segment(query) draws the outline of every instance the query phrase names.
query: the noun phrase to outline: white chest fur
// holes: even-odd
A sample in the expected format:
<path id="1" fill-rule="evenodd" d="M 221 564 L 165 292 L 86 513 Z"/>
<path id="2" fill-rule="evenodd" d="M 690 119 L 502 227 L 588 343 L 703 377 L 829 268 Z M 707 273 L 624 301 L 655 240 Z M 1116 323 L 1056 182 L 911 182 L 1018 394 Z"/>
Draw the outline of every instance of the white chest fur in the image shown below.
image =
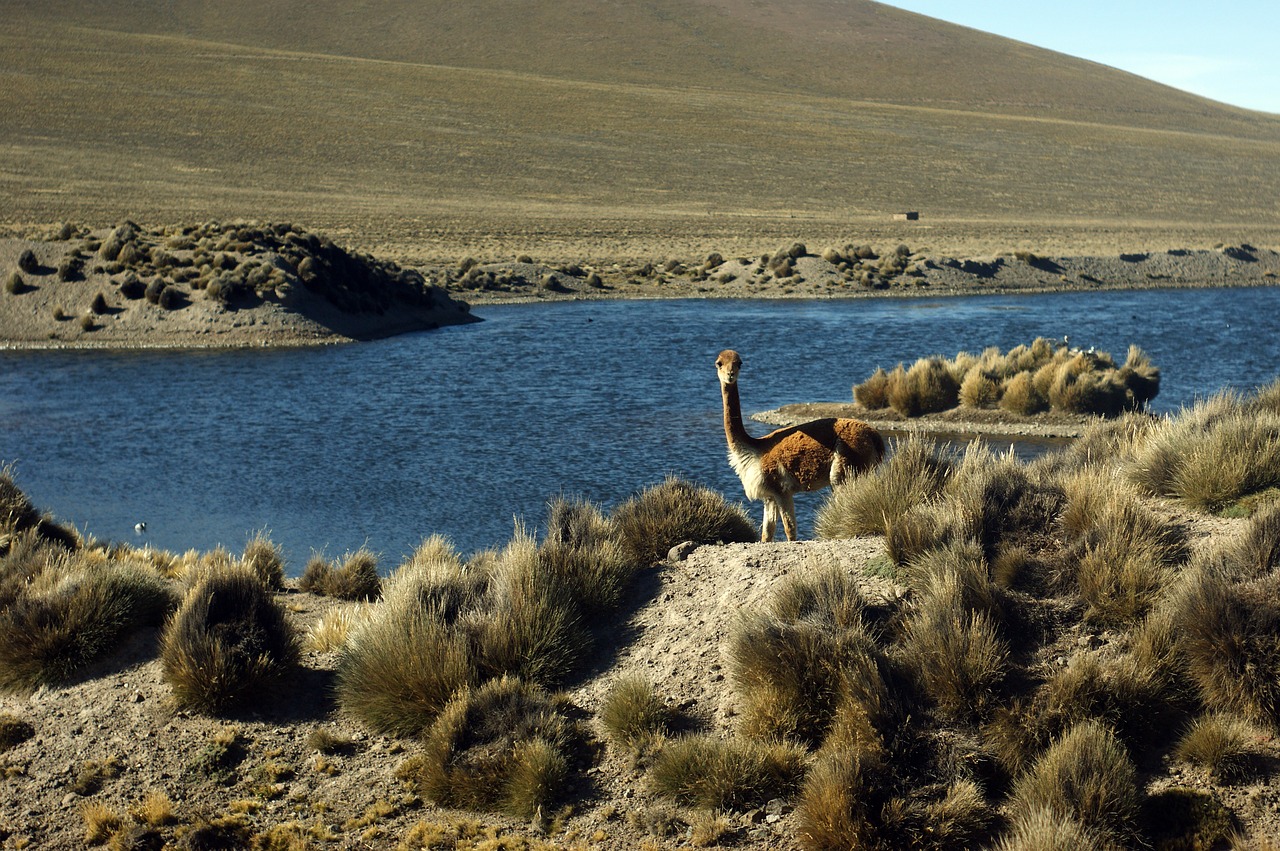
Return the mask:
<path id="1" fill-rule="evenodd" d="M 728 454 L 729 462 L 741 481 L 747 498 L 753 500 L 764 500 L 770 493 L 766 486 L 760 456 L 748 450 L 731 449 Z"/>

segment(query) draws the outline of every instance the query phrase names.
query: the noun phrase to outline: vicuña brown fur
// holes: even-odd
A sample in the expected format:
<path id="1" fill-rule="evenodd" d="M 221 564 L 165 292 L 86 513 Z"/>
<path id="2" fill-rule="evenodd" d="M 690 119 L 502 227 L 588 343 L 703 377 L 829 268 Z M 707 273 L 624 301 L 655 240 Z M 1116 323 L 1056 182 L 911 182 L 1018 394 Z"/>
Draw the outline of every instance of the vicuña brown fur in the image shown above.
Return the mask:
<path id="1" fill-rule="evenodd" d="M 722 390 L 724 423 L 730 463 L 741 480 L 747 497 L 765 503 L 761 539 L 767 542 L 773 540 L 779 515 L 789 542 L 797 539 L 793 494 L 836 485 L 880 463 L 884 454 L 884 441 L 874 428 L 858 420 L 827 418 L 778 429 L 762 437 L 752 437 L 745 431 L 741 413 L 737 380 L 743 361 L 736 351 L 726 350 L 719 354 L 716 364 Z"/>

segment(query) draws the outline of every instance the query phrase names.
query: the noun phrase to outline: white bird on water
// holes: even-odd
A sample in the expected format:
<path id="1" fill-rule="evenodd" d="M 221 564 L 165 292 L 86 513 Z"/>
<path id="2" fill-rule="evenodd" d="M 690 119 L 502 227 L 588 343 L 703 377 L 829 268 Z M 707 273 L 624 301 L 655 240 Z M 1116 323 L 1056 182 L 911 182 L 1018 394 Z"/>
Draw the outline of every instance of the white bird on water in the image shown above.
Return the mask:
<path id="1" fill-rule="evenodd" d="M 139 521 L 141 522 L 136 523 L 134 527 L 135 534 L 139 534 L 140 535 L 144 533 L 146 529 L 146 523 L 143 521 Z"/>

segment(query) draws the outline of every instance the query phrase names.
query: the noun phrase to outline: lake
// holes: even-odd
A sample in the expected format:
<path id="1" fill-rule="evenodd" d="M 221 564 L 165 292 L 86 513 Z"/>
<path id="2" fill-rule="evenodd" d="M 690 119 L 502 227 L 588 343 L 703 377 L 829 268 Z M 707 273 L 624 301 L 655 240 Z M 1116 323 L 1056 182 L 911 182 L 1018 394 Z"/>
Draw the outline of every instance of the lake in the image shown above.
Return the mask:
<path id="1" fill-rule="evenodd" d="M 996 345 L 1004 350 L 1043 336 L 1108 351 L 1122 362 L 1130 342 L 1140 345 L 1163 372 L 1155 409 L 1169 412 L 1223 388 L 1253 389 L 1280 374 L 1280 340 L 1274 332 L 1280 289 L 1270 287 L 819 301 L 696 300 L 583 302 L 477 307 L 486 322 L 353 345 L 285 350 L 0 352 L 0 461 L 13 465 L 16 481 L 38 506 L 96 536 L 178 550 L 224 545 L 236 552 L 260 529 L 284 547 L 290 573 L 298 573 L 314 550 L 333 557 L 367 544 L 390 571 L 425 535 L 444 533 L 463 553 L 506 543 L 518 521 L 536 528 L 548 500 L 558 495 L 585 497 L 607 508 L 674 473 L 742 499 L 741 489 L 726 461 L 714 360 L 721 348 L 736 348 L 745 360 L 740 391 L 747 414 L 794 402 L 843 400 L 878 366 Z M 802 535 L 808 536 L 821 493 L 798 497 Z M 756 435 L 769 427 L 747 422 Z"/>

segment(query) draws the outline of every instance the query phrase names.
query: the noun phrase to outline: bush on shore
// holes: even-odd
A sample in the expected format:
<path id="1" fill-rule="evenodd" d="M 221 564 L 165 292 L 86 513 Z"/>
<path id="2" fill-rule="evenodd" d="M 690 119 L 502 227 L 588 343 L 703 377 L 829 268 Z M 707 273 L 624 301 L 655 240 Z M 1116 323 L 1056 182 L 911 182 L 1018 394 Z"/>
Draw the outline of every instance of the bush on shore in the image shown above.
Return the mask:
<path id="1" fill-rule="evenodd" d="M 1159 391 L 1160 372 L 1138 346 L 1130 346 L 1125 363 L 1119 367 L 1107 352 L 1071 350 L 1064 344 L 1055 345 L 1039 337 L 1030 346 L 1018 345 L 1005 354 L 993 346 L 977 356 L 963 351 L 950 360 L 937 356 L 919 359 L 909 367 L 901 363 L 889 371 L 878 367 L 867 380 L 853 387 L 854 400 L 871 411 L 888 407 L 905 417 L 916 417 L 961 406 L 978 409 L 999 407 L 1025 416 L 1047 410 L 1114 417 L 1127 410 L 1144 410 Z"/>

